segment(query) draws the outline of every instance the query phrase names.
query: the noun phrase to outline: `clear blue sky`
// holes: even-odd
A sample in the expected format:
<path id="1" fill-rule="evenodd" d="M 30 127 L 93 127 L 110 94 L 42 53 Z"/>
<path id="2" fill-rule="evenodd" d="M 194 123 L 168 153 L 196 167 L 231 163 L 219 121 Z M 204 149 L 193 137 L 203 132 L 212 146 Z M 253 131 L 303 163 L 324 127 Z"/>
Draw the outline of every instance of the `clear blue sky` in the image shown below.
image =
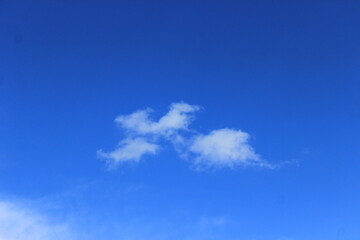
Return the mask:
<path id="1" fill-rule="evenodd" d="M 58 223 L 68 226 L 69 239 L 170 240 L 360 240 L 360 140 L 360 67 L 360 1 L 271 1 L 267 0 L 215 1 L 146 1 L 138 0 L 116 1 L 41 1 L 1 0 L 0 5 L 0 195 L 5 207 L 0 212 L 0 219 L 6 222 L 9 203 L 13 212 L 25 211 L 24 216 L 13 221 L 19 225 L 26 216 L 40 215 L 51 233 Z M 161 151 L 157 154 L 148 154 L 133 164 L 121 164 L 110 172 L 96 152 L 100 149 L 112 151 L 127 133 L 113 122 L 117 116 L 130 114 L 140 109 L 153 108 L 152 118 L 156 120 L 168 112 L 169 104 L 182 101 L 203 107 L 196 115 L 190 127 L 204 134 L 223 128 L 240 129 L 251 135 L 250 144 L 265 161 L 272 163 L 292 162 L 275 169 L 256 166 L 195 170 L 190 166 L 193 159 L 181 157 L 168 141 L 160 140 Z M 12 240 L 11 229 L 0 226 L 0 235 Z"/>

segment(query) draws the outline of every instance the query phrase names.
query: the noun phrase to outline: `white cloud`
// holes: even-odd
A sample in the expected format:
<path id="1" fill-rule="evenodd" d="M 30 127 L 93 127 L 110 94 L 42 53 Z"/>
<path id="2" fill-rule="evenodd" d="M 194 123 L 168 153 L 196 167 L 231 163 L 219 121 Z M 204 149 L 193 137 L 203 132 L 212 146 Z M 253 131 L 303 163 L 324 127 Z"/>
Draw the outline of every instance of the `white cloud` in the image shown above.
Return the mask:
<path id="1" fill-rule="evenodd" d="M 261 159 L 249 143 L 249 134 L 243 131 L 226 128 L 212 131 L 207 135 L 197 133 L 188 127 L 194 119 L 193 113 L 201 109 L 196 105 L 192 105 L 182 102 L 172 103 L 168 112 L 157 121 L 150 118 L 151 108 L 137 111 L 131 114 L 118 116 L 115 121 L 121 128 L 125 130 L 126 138 L 120 142 L 118 147 L 112 152 L 97 151 L 99 156 L 108 160 L 108 163 L 112 166 L 127 162 L 138 162 L 144 154 L 158 154 L 160 147 L 158 143 L 161 138 L 171 142 L 181 157 L 187 157 L 191 155 L 195 155 L 194 164 L 197 167 L 226 167 L 247 166 L 254 165 L 263 167 L 274 168 L 274 166 Z"/>
<path id="2" fill-rule="evenodd" d="M 43 216 L 28 209 L 12 203 L 8 202 L 0 201 L 0 240 L 65 240 L 74 239 L 73 235 L 66 224 L 61 224 L 53 223 Z"/>
<path id="3" fill-rule="evenodd" d="M 98 155 L 102 158 L 107 159 L 110 167 L 115 166 L 118 164 L 126 162 L 138 162 L 143 155 L 148 154 L 155 154 L 159 151 L 159 146 L 155 144 L 149 142 L 143 138 L 136 138 L 132 139 L 125 139 L 120 142 L 118 146 L 114 151 L 106 153 L 101 150 L 98 151 Z"/>
<path id="4" fill-rule="evenodd" d="M 170 109 L 167 114 L 160 118 L 159 121 L 154 121 L 150 119 L 149 114 L 153 111 L 149 108 L 144 110 L 137 111 L 129 115 L 121 115 L 114 120 L 121 125 L 120 126 L 128 131 L 141 135 L 150 134 L 163 134 L 167 135 L 172 134 L 178 130 L 182 130 L 187 129 L 193 118 L 192 117 L 191 113 L 198 111 L 200 108 L 195 105 L 191 105 L 181 102 L 179 103 L 174 103 L 170 105 Z"/>
<path id="5" fill-rule="evenodd" d="M 248 142 L 249 138 L 249 134 L 240 130 L 224 128 L 225 129 L 214 130 L 207 135 L 200 135 L 196 136 L 189 149 L 193 153 L 196 155 L 196 159 L 195 164 L 199 166 L 213 167 L 233 167 L 239 165 L 243 166 L 254 165 L 264 166 L 269 165 L 265 163 L 249 144 Z"/>
<path id="6" fill-rule="evenodd" d="M 97 152 L 99 157 L 107 159 L 110 167 L 114 167 L 121 163 L 130 162 L 138 162 L 144 154 L 157 154 L 160 148 L 158 144 L 152 143 L 149 139 L 149 135 L 156 136 L 163 136 L 167 138 L 171 137 L 173 142 L 177 143 L 181 137 L 178 133 L 179 130 L 186 130 L 193 119 L 192 113 L 199 110 L 200 107 L 181 102 L 179 103 L 174 103 L 170 105 L 170 110 L 162 117 L 157 121 L 153 121 L 149 116 L 152 111 L 150 108 L 144 110 L 140 110 L 128 115 L 124 115 L 118 116 L 114 121 L 127 131 L 128 137 L 120 142 L 117 148 L 113 151 L 109 152 L 105 152 L 101 150 Z"/>

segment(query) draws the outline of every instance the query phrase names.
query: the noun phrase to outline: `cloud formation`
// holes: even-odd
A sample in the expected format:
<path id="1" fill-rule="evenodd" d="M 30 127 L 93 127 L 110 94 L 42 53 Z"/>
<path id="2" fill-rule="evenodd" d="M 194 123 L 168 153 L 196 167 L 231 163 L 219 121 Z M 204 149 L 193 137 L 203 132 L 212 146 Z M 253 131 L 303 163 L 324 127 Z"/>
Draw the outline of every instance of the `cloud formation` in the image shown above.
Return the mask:
<path id="1" fill-rule="evenodd" d="M 108 163 L 110 167 L 119 164 L 126 162 L 138 162 L 143 155 L 150 154 L 156 154 L 159 149 L 159 145 L 148 142 L 145 138 L 138 138 L 140 137 L 132 139 L 125 139 L 120 142 L 115 150 L 107 153 L 100 150 L 98 152 L 98 156 L 99 156 L 110 161 Z"/>
<path id="2" fill-rule="evenodd" d="M 62 224 L 50 223 L 50 221 L 43 216 L 28 209 L 20 206 L 13 203 L 1 201 L 0 204 L 0 240 L 50 240 L 48 239 L 57 240 L 66 240 L 75 239 L 71 232 L 66 224 Z"/>
<path id="3" fill-rule="evenodd" d="M 197 165 L 221 167 L 233 167 L 239 165 L 245 166 L 252 165 L 258 165 L 264 163 L 248 142 L 249 138 L 249 134 L 240 130 L 224 128 L 224 129 L 213 130 L 207 135 L 201 134 L 195 137 L 189 149 L 192 152 L 197 156 L 195 162 Z"/>
<path id="4" fill-rule="evenodd" d="M 118 116 L 115 120 L 119 127 L 123 129 L 128 136 L 119 143 L 117 148 L 111 152 L 98 151 L 98 156 L 107 160 L 109 166 L 115 166 L 127 162 L 139 162 L 142 156 L 148 154 L 155 154 L 159 153 L 160 147 L 158 141 L 162 138 L 173 143 L 176 147 L 181 156 L 193 156 L 193 164 L 197 167 L 215 167 L 215 168 L 243 166 L 256 166 L 273 168 L 273 166 L 260 158 L 260 157 L 249 143 L 250 134 L 240 130 L 226 128 L 214 130 L 206 135 L 197 132 L 189 127 L 194 119 L 193 114 L 201 109 L 198 105 L 192 105 L 182 102 L 171 104 L 168 112 L 157 121 L 151 119 L 150 114 L 154 111 L 149 108 L 142 110 L 138 110 L 131 114 Z"/>
<path id="5" fill-rule="evenodd" d="M 170 105 L 170 109 L 167 114 L 166 114 L 157 121 L 152 121 L 149 115 L 153 110 L 149 108 L 143 110 L 137 111 L 129 115 L 121 115 L 114 120 L 124 129 L 130 132 L 141 135 L 152 134 L 157 134 L 166 135 L 173 134 L 179 130 L 186 130 L 193 119 L 191 113 L 198 111 L 200 108 L 195 105 L 190 105 L 182 102 L 180 103 L 174 103 Z"/>

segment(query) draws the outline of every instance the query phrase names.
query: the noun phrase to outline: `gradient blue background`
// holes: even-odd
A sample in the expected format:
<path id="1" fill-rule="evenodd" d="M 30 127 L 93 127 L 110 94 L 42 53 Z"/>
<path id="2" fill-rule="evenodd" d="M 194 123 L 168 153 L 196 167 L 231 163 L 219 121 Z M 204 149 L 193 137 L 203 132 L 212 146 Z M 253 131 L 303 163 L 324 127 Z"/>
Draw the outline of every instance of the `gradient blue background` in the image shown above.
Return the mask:
<path id="1" fill-rule="evenodd" d="M 360 234 L 360 145 L 360 93 L 360 18 L 358 1 L 249 1 L 143 1 L 139 0 L 117 1 L 37 1 L 1 0 L 0 5 L 0 193 L 4 198 L 15 197 L 50 203 L 46 208 L 49 214 L 79 216 L 82 230 L 98 228 L 100 239 L 122 239 L 126 235 L 136 240 L 170 239 L 273 240 L 360 240 Z M 169 103 L 181 101 L 204 106 L 192 125 L 205 133 L 212 129 L 227 127 L 242 129 L 254 136 L 252 144 L 262 157 L 272 163 L 295 160 L 297 164 L 286 165 L 277 170 L 250 168 L 245 169 L 198 172 L 189 169 L 189 163 L 182 159 L 171 149 L 165 148 L 158 156 L 148 156 L 137 165 L 121 166 L 115 171 L 107 172 L 103 162 L 96 157 L 96 149 L 112 149 L 123 135 L 113 122 L 115 116 L 147 107 L 155 109 L 154 118 L 166 113 Z M 225 224 L 203 223 L 203 219 L 225 218 Z"/>

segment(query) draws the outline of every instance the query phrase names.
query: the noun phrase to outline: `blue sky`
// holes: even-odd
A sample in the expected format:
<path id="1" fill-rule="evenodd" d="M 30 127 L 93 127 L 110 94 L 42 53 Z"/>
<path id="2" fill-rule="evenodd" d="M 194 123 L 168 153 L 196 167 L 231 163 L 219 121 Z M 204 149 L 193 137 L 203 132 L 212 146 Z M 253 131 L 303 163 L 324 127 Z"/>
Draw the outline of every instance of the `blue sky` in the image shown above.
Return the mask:
<path id="1" fill-rule="evenodd" d="M 141 1 L 38 1 L 2 0 L 0 7 L 0 239 L 13 240 L 44 239 L 195 240 L 360 240 L 360 203 L 359 149 L 360 91 L 359 71 L 360 49 L 359 1 Z"/>

